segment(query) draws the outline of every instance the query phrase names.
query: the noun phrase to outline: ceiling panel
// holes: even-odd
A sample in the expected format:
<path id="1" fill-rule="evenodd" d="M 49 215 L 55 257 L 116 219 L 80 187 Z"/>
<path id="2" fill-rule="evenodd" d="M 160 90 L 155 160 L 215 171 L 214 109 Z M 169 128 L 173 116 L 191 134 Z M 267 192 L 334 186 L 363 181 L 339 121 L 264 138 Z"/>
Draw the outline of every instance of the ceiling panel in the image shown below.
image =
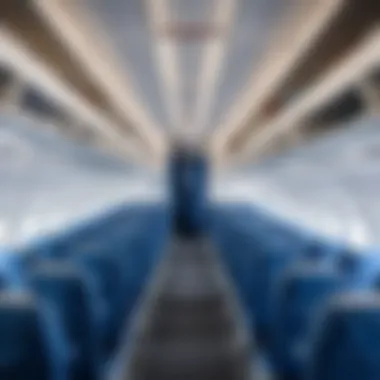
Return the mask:
<path id="1" fill-rule="evenodd" d="M 144 104 L 152 115 L 162 125 L 168 125 L 168 120 L 166 110 L 165 111 L 160 86 L 160 82 L 154 56 L 152 34 L 148 24 L 145 8 L 145 2 L 141 0 L 86 0 L 87 6 L 94 10 L 98 20 L 102 23 L 116 54 L 124 64 L 134 87 L 137 96 Z"/>
<path id="2" fill-rule="evenodd" d="M 283 14 L 286 7 L 290 6 L 293 0 L 240 0 L 235 22 L 232 29 L 221 82 L 217 92 L 217 97 L 209 128 L 215 127 L 231 105 L 233 101 L 235 101 L 249 79 L 255 67 L 263 57 L 267 44 L 274 34 L 276 25 Z"/>
<path id="3" fill-rule="evenodd" d="M 155 118 L 164 126 L 169 126 L 169 120 L 163 97 L 162 84 L 157 67 L 154 52 L 152 33 L 148 25 L 147 13 L 142 0 L 85 0 L 88 6 L 94 10 L 98 19 L 102 22 L 117 52 L 133 80 L 137 96 L 142 100 Z M 237 0 L 237 9 L 231 35 L 228 41 L 221 79 L 219 83 L 209 122 L 205 128 L 212 130 L 243 88 L 254 67 L 259 61 L 262 56 L 269 38 L 273 35 L 275 25 L 284 12 L 285 7 L 295 0 Z M 200 71 L 201 55 L 204 51 L 204 44 L 200 41 L 193 41 L 178 45 L 178 59 L 180 66 L 181 101 L 183 108 L 183 127 L 190 128 L 195 104 L 197 78 Z M 210 20 L 215 10 L 216 0 L 167 0 L 172 14 L 176 19 L 184 22 L 203 21 Z"/>

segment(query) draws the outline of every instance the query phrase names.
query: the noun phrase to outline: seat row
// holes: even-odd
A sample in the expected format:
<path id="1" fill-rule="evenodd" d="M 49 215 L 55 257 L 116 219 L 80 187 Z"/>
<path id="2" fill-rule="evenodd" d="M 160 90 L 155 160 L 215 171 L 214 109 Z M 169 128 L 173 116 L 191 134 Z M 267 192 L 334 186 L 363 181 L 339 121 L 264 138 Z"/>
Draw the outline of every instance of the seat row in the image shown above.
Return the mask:
<path id="1" fill-rule="evenodd" d="M 42 239 L 17 252 L 3 253 L 0 277 L 0 379 L 19 380 L 49 380 L 53 379 L 72 380 L 103 379 L 117 349 L 120 338 L 128 334 L 128 322 L 139 300 L 150 274 L 163 250 L 168 230 L 167 208 L 158 204 L 122 206 L 98 218 L 71 228 L 60 235 Z"/>
<path id="2" fill-rule="evenodd" d="M 249 206 L 221 205 L 213 207 L 211 219 L 211 232 L 218 246 L 225 264 L 234 281 L 238 293 L 247 313 L 247 321 L 253 334 L 273 371 L 279 379 L 348 380 L 374 380 L 380 378 L 380 256 L 376 252 L 355 250 L 341 243 L 320 238 L 275 218 Z"/>

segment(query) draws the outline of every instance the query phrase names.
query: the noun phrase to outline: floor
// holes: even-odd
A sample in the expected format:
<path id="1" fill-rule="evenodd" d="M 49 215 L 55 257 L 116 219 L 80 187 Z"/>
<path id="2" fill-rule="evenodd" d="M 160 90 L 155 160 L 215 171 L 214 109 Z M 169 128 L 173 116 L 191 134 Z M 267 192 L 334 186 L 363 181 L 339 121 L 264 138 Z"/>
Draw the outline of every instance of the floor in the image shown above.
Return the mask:
<path id="1" fill-rule="evenodd" d="M 135 317 L 133 336 L 129 336 L 129 347 L 124 351 L 120 370 L 115 378 L 121 379 L 146 380 L 176 379 L 187 380 L 242 380 L 255 378 L 252 367 L 252 349 L 234 292 L 211 244 L 205 239 L 194 239 L 190 240 L 175 238 L 161 264 Z"/>

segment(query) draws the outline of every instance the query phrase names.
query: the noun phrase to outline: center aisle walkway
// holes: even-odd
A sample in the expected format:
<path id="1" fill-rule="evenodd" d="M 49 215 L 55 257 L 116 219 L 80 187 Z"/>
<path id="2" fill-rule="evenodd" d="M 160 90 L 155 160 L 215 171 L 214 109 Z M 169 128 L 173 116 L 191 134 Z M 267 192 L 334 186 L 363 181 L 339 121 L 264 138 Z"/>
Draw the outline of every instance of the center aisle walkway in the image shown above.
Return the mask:
<path id="1" fill-rule="evenodd" d="M 251 367 L 252 348 L 247 339 L 248 335 L 245 329 L 237 303 L 227 279 L 211 246 L 207 241 L 200 239 L 191 240 L 175 239 L 160 268 L 136 317 L 136 324 L 129 352 L 121 361 L 125 363 L 118 380 L 142 380 L 178 379 L 185 380 L 243 380 L 253 378 Z"/>

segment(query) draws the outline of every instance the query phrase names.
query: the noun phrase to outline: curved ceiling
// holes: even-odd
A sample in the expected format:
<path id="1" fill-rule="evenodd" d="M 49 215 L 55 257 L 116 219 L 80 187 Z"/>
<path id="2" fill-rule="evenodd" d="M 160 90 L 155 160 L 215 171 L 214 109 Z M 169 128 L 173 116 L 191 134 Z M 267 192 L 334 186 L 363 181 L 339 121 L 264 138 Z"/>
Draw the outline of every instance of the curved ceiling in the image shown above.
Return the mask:
<path id="1" fill-rule="evenodd" d="M 190 133 L 192 128 L 200 128 L 202 133 L 207 133 L 213 130 L 242 90 L 262 56 L 265 48 L 275 29 L 279 19 L 294 0 L 243 0 L 237 1 L 223 0 L 157 0 L 153 2 L 137 0 L 83 0 L 108 36 L 120 60 L 132 79 L 136 96 L 149 110 L 156 120 L 168 130 L 186 129 Z M 221 33 L 215 40 L 206 39 L 190 40 L 167 40 L 162 36 L 158 36 L 150 22 L 153 7 L 165 9 L 167 20 L 185 23 L 193 22 L 211 24 L 217 21 L 218 13 Z M 172 76 L 177 75 L 177 92 L 172 92 L 179 116 L 175 121 L 170 115 L 168 94 L 165 90 L 165 74 L 160 70 L 156 48 L 161 43 L 166 45 L 167 60 L 172 59 L 170 67 L 177 67 L 177 72 L 165 73 Z M 207 86 L 199 82 L 204 80 L 208 61 L 208 73 L 214 78 L 207 82 Z M 197 124 L 197 112 L 203 112 L 201 119 Z M 208 92 L 209 99 L 201 96 L 200 92 Z M 170 57 L 168 52 L 171 48 Z M 205 109 L 201 110 L 202 104 Z"/>

